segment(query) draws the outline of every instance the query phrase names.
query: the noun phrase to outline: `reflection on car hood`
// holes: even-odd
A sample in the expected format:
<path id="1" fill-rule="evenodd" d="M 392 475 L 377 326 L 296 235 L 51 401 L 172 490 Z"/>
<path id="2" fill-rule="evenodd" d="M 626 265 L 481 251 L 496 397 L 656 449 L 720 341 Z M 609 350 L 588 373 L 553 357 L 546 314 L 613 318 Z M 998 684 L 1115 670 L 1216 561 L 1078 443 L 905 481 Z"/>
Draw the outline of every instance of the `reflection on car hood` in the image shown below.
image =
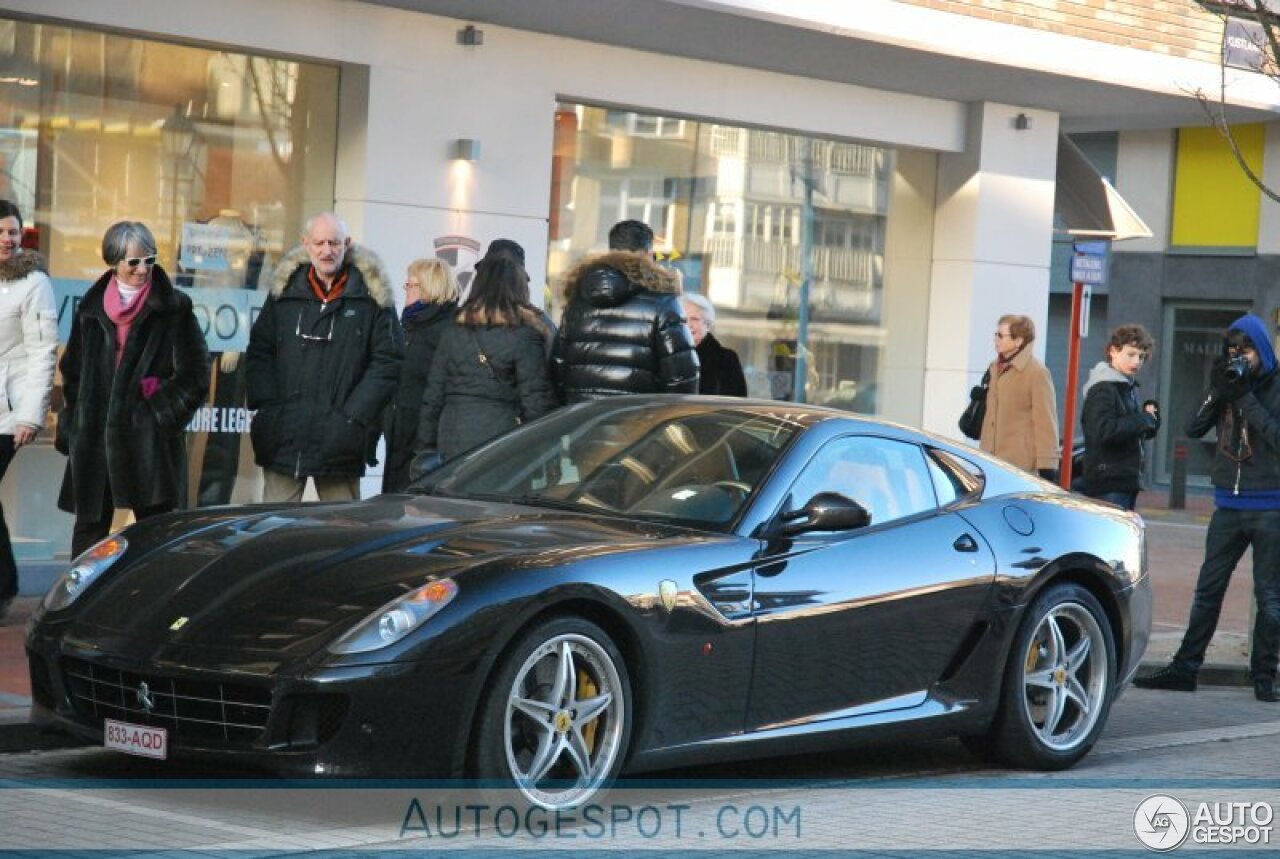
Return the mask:
<path id="1" fill-rule="evenodd" d="M 687 532 L 650 524 L 509 504 L 426 497 L 383 496 L 363 502 L 278 509 L 247 508 L 202 518 L 192 513 L 191 527 L 147 553 L 137 540 L 119 569 L 111 569 L 80 610 L 79 622 L 132 640 L 181 645 L 229 647 L 262 653 L 306 652 L 322 646 L 386 603 L 434 578 L 453 576 L 463 586 L 493 561 L 534 571 L 595 555 L 627 551 Z"/>

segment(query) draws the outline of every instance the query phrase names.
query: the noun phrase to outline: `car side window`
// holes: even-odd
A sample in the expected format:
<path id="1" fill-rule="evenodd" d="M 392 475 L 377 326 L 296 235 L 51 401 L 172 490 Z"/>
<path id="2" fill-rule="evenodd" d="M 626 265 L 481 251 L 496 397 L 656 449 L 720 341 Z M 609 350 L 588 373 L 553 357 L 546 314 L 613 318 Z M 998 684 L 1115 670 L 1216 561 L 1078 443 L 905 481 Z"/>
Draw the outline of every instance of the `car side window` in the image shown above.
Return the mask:
<path id="1" fill-rule="evenodd" d="M 924 455 L 917 445 L 873 436 L 846 436 L 827 443 L 806 465 L 793 484 L 787 506 L 789 510 L 799 509 L 819 492 L 834 492 L 859 502 L 871 512 L 871 524 L 876 525 L 936 508 L 937 501 Z"/>

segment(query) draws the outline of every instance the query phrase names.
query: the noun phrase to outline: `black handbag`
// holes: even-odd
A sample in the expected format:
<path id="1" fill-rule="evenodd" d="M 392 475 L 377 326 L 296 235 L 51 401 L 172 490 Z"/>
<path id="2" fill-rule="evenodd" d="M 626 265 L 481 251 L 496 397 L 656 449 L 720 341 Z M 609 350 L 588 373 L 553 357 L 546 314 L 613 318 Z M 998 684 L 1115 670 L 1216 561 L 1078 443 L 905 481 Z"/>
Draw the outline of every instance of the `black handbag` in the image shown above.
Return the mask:
<path id="1" fill-rule="evenodd" d="M 958 422 L 959 429 L 966 437 L 976 440 L 980 439 L 986 408 L 986 401 L 990 380 L 990 372 L 988 368 L 982 379 L 981 384 L 971 389 L 970 396 L 970 402 L 962 414 Z"/>

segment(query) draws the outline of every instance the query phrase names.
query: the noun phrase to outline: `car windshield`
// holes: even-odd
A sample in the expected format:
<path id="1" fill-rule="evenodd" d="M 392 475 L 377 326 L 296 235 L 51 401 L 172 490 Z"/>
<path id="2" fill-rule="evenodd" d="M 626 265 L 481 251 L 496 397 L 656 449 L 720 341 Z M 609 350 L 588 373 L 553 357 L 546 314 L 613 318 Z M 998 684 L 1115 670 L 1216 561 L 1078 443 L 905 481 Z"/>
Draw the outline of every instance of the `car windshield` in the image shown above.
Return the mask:
<path id="1" fill-rule="evenodd" d="M 497 500 L 650 519 L 719 530 L 731 525 L 801 426 L 785 412 L 694 402 L 623 401 L 616 398 L 567 407 L 450 462 L 412 487 L 413 491 L 456 497 Z"/>

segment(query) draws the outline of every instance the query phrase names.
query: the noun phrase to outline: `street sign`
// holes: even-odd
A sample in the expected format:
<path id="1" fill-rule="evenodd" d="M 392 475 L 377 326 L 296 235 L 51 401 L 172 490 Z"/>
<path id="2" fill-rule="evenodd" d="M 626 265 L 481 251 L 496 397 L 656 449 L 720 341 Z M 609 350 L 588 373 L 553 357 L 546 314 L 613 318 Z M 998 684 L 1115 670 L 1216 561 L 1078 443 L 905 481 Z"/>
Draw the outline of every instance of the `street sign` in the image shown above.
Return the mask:
<path id="1" fill-rule="evenodd" d="M 1071 259 L 1070 278 L 1072 283 L 1099 285 L 1106 283 L 1108 242 L 1101 240 L 1078 240 L 1073 243 L 1074 254 Z"/>
<path id="2" fill-rule="evenodd" d="M 1070 280 L 1074 283 L 1090 284 L 1099 285 L 1104 284 L 1106 280 L 1106 257 L 1086 254 L 1075 254 L 1071 260 Z"/>

